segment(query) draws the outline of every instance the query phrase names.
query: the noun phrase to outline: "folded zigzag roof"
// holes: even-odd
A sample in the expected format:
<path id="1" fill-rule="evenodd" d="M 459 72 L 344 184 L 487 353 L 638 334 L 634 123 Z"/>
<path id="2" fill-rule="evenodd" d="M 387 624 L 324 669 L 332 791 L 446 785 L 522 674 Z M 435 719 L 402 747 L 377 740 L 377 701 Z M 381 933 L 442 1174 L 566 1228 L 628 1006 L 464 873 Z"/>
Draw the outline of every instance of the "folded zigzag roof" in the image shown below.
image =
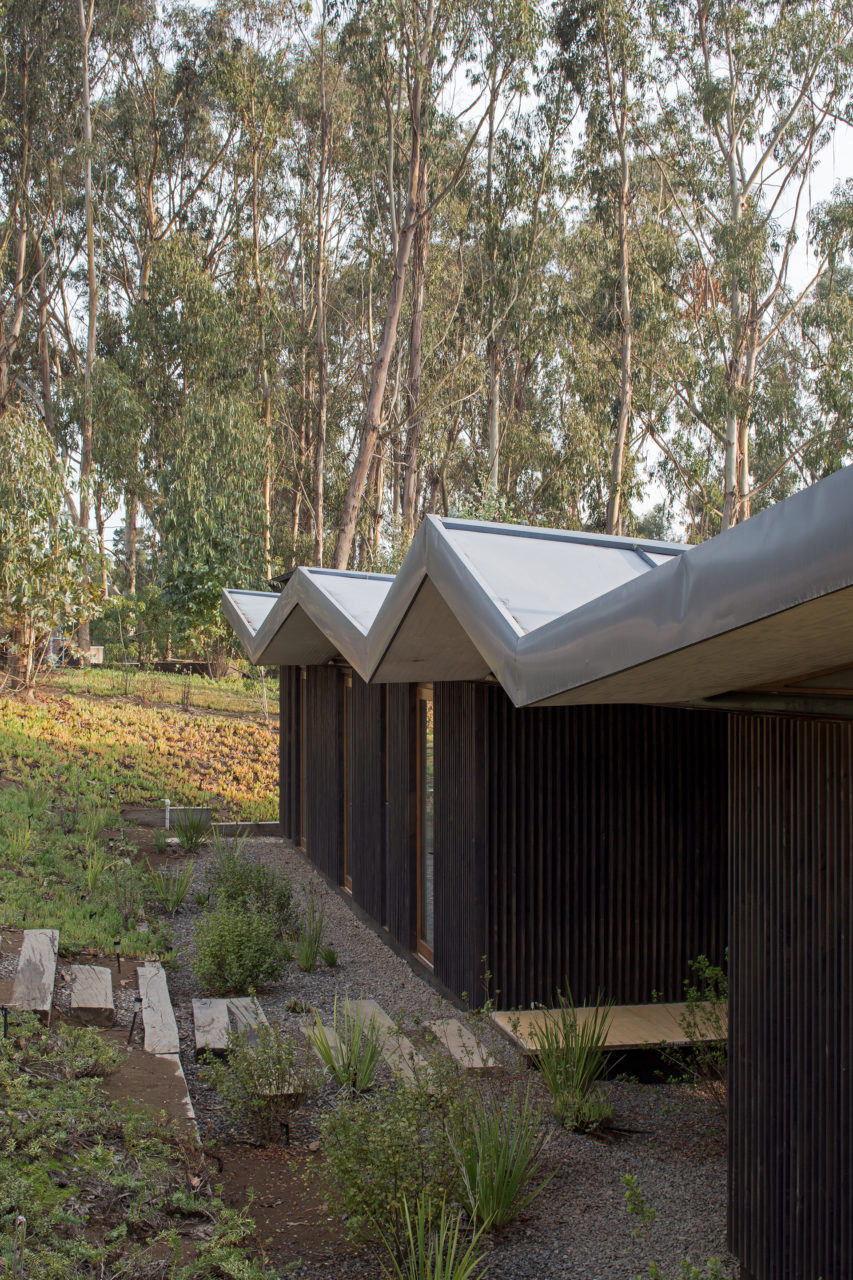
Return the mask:
<path id="1" fill-rule="evenodd" d="M 847 468 L 699 547 L 563 531 L 430 517 L 422 523 L 396 577 L 305 568 L 296 569 L 280 594 L 225 590 L 223 607 L 253 663 L 311 665 L 342 657 L 363 679 L 384 682 L 497 678 L 516 705 L 619 702 L 689 703 L 737 690 L 756 688 L 845 691 L 853 679 L 825 675 L 853 664 L 853 468 Z"/>

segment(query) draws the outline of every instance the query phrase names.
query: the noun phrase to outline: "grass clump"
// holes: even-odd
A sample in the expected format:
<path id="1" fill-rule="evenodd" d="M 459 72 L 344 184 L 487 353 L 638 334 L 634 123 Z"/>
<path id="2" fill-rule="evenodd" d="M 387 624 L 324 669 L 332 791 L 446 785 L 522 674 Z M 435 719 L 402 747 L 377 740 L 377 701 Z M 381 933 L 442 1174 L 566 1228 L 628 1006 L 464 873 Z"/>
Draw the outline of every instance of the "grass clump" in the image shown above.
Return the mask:
<path id="1" fill-rule="evenodd" d="M 313 1089 L 313 1073 L 305 1053 L 305 1047 L 269 1024 L 261 1022 L 257 1027 L 237 1033 L 229 1032 L 225 1060 L 214 1059 L 202 1069 L 203 1080 L 221 1094 L 235 1118 L 256 1128 L 265 1141 L 276 1137 L 291 1113 Z"/>
<path id="2" fill-rule="evenodd" d="M 484 1229 L 504 1227 L 528 1206 L 545 1188 L 553 1175 L 541 1179 L 542 1155 L 546 1140 L 541 1128 L 541 1114 L 526 1092 L 519 1105 L 515 1089 L 506 1105 L 478 1097 L 465 1115 L 461 1132 L 449 1135 L 459 1171 L 461 1202 L 470 1218 L 482 1224 Z"/>
<path id="3" fill-rule="evenodd" d="M 262 987 L 277 980 L 291 954 L 281 937 L 275 917 L 269 913 L 250 908 L 234 907 L 226 903 L 217 903 L 213 910 L 205 913 L 198 924 L 195 937 L 196 951 L 194 970 L 203 987 L 216 995 L 246 995 L 252 989 Z"/>
<path id="4" fill-rule="evenodd" d="M 312 895 L 309 900 L 304 918 L 296 933 L 294 943 L 294 952 L 298 967 L 305 972 L 313 972 L 322 950 L 322 937 L 324 925 L 324 911 L 322 907 L 318 908 L 316 898 Z"/>
<path id="5" fill-rule="evenodd" d="M 382 1270 L 389 1280 L 478 1280 L 486 1274 L 482 1256 L 478 1250 L 480 1235 L 476 1234 L 466 1242 L 466 1234 L 463 1230 L 461 1214 L 442 1203 L 440 1210 L 436 1212 L 428 1194 L 417 1197 L 413 1215 L 407 1200 L 403 1201 L 402 1212 L 405 1235 L 402 1261 L 396 1254 L 396 1241 L 388 1240 L 387 1245 L 390 1261 Z"/>
<path id="6" fill-rule="evenodd" d="M 179 910 L 189 890 L 193 877 L 195 866 L 193 861 L 182 866 L 169 868 L 154 868 L 149 862 L 149 875 L 151 886 L 157 900 L 167 913 L 173 914 Z"/>
<path id="7" fill-rule="evenodd" d="M 313 1024 L 307 1028 L 307 1036 L 330 1078 L 343 1088 L 362 1094 L 371 1087 L 381 1052 L 381 1034 L 373 1019 L 353 1010 L 347 996 L 339 1017 L 337 996 L 334 1003 L 331 1036 L 323 1024 L 320 1015 L 315 1011 Z"/>
<path id="8" fill-rule="evenodd" d="M 210 842 L 211 834 L 211 820 L 208 812 L 201 809 L 188 808 L 182 811 L 173 811 L 171 818 L 171 828 L 177 838 L 182 849 L 189 853 L 197 853 Z"/>
<path id="9" fill-rule="evenodd" d="M 603 1072 L 607 1034 L 613 1010 L 612 1002 L 604 1002 L 600 994 L 589 1017 L 580 1021 L 570 991 L 566 996 L 558 993 L 559 1008 L 555 1011 L 548 1011 L 543 1021 L 533 1028 L 534 1053 L 533 1060 L 551 1093 L 554 1115 L 558 1122 L 568 1128 L 589 1133 L 605 1126 L 612 1118 L 612 1109 L 597 1084 Z"/>

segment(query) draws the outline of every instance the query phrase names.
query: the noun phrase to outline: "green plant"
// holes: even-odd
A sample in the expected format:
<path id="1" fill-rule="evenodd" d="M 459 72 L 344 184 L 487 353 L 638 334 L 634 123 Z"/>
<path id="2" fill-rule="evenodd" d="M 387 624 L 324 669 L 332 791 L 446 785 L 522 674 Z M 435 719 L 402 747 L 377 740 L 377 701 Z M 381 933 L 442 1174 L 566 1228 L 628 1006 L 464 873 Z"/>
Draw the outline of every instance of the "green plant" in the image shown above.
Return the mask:
<path id="1" fill-rule="evenodd" d="M 156 828 L 154 832 L 154 846 L 156 851 L 161 854 L 165 854 L 168 847 L 168 835 L 165 828 Z"/>
<path id="2" fill-rule="evenodd" d="M 8 814 L 5 819 L 5 837 L 6 855 L 11 863 L 22 867 L 30 852 L 32 841 L 32 823 L 29 813 L 18 813 Z"/>
<path id="3" fill-rule="evenodd" d="M 584 1019 L 579 1018 L 568 986 L 566 995 L 558 994 L 558 1009 L 546 1011 L 542 1020 L 532 1028 L 534 1048 L 533 1059 L 551 1093 L 555 1118 L 564 1126 L 584 1132 L 591 1132 L 605 1124 L 612 1118 L 612 1109 L 595 1086 L 603 1071 L 607 1036 L 613 1008 L 612 1002 L 603 1002 L 600 993 L 594 1007 Z"/>
<path id="4" fill-rule="evenodd" d="M 213 1060 L 203 1068 L 202 1078 L 222 1095 L 234 1115 L 257 1126 L 265 1140 L 277 1136 L 280 1126 L 312 1088 L 312 1074 L 302 1046 L 271 1025 L 262 1022 L 250 1032 L 228 1033 L 226 1060 Z"/>
<path id="5" fill-rule="evenodd" d="M 305 1029 L 308 1038 L 318 1055 L 328 1075 L 342 1087 L 360 1093 L 370 1088 L 381 1053 L 381 1034 L 373 1019 L 353 1010 L 347 996 L 344 1001 L 343 1012 L 339 1018 L 337 997 L 335 997 L 331 1033 L 324 1026 L 319 1013 L 315 1011 L 313 1024 Z"/>
<path id="6" fill-rule="evenodd" d="M 407 1199 L 402 1202 L 402 1215 L 405 1233 L 405 1251 L 401 1261 L 396 1254 L 397 1241 L 391 1236 L 386 1243 L 391 1262 L 383 1268 L 385 1276 L 392 1280 L 478 1280 L 486 1274 L 482 1256 L 478 1251 L 480 1233 L 476 1233 L 465 1246 L 460 1213 L 449 1210 L 443 1201 L 440 1210 L 436 1215 L 429 1194 L 417 1197 L 413 1218 Z"/>
<path id="7" fill-rule="evenodd" d="M 639 1183 L 635 1176 L 628 1174 L 622 1176 L 622 1181 L 626 1188 L 625 1199 L 628 1213 L 637 1220 L 631 1232 L 637 1239 L 649 1235 L 657 1216 L 655 1210 L 646 1200 Z M 723 1270 L 719 1259 L 710 1258 L 704 1266 L 695 1264 L 689 1259 L 682 1259 L 674 1276 L 669 1278 L 657 1262 L 652 1262 L 647 1273 L 647 1280 L 731 1280 L 728 1273 Z"/>
<path id="8" fill-rule="evenodd" d="M 634 1175 L 626 1174 L 621 1177 L 626 1190 L 625 1199 L 628 1213 L 637 1220 L 632 1228 L 632 1234 L 637 1238 L 641 1237 L 651 1229 L 656 1217 L 656 1212 L 653 1207 L 648 1204 L 644 1197 L 637 1179 Z"/>
<path id="9" fill-rule="evenodd" d="M 336 967 L 339 961 L 339 957 L 335 948 L 330 945 L 321 946 L 319 954 L 321 958 L 327 967 Z"/>
<path id="10" fill-rule="evenodd" d="M 182 905 L 192 882 L 195 866 L 194 862 L 189 862 L 182 866 L 165 869 L 153 868 L 149 862 L 149 873 L 152 888 L 159 902 L 169 914 L 174 914 Z"/>
<path id="11" fill-rule="evenodd" d="M 679 1021 L 689 1045 L 686 1049 L 674 1048 L 669 1056 L 695 1083 L 704 1086 L 715 1103 L 725 1112 L 727 1102 L 728 979 L 725 968 L 711 963 L 707 956 L 701 955 L 689 963 L 691 974 L 684 982 L 685 1008 Z"/>
<path id="12" fill-rule="evenodd" d="M 328 1195 L 353 1239 L 364 1241 L 381 1239 L 399 1261 L 406 1257 L 407 1237 L 403 1205 L 426 1195 L 435 1214 L 445 1200 L 454 1196 L 459 1180 L 458 1168 L 449 1133 L 459 1131 L 467 1107 L 470 1084 L 448 1059 L 438 1058 L 412 1082 L 376 1086 L 368 1095 L 344 1094 L 320 1123 L 324 1163 L 320 1174 Z"/>
<path id="13" fill-rule="evenodd" d="M 305 916 L 295 938 L 294 952 L 298 967 L 303 971 L 313 972 L 316 967 L 316 962 L 321 949 L 324 920 L 324 911 L 322 907 L 318 909 L 316 898 L 312 895 L 309 900 Z"/>
<path id="14" fill-rule="evenodd" d="M 531 1186 L 541 1169 L 545 1138 L 541 1130 L 541 1118 L 538 1108 L 531 1102 L 528 1089 L 518 1106 L 515 1089 L 506 1105 L 478 1098 L 464 1117 L 464 1127 L 460 1133 L 449 1135 L 459 1168 L 461 1201 L 467 1213 L 485 1228 L 502 1228 L 527 1207 L 549 1183 L 553 1174 Z"/>
<path id="15" fill-rule="evenodd" d="M 275 918 L 268 913 L 218 903 L 213 910 L 204 914 L 196 929 L 194 971 L 204 987 L 216 994 L 247 994 L 250 988 L 260 988 L 279 977 L 290 954 L 279 935 Z"/>
<path id="16" fill-rule="evenodd" d="M 137 874 L 133 866 L 126 863 L 114 865 L 113 874 L 114 902 L 126 929 L 134 925 L 139 916 L 139 911 L 142 904 L 141 890 Z"/>
<path id="17" fill-rule="evenodd" d="M 32 820 L 36 822 L 42 819 L 50 805 L 51 795 L 47 787 L 37 782 L 27 780 L 24 784 L 24 791 L 28 811 Z"/>
<path id="18" fill-rule="evenodd" d="M 275 917 L 281 935 L 292 934 L 298 922 L 291 883 L 288 877 L 272 868 L 248 862 L 243 855 L 246 838 L 228 839 L 214 832 L 211 884 L 211 894 L 217 904 L 261 911 Z"/>
<path id="19" fill-rule="evenodd" d="M 86 884 L 89 895 L 94 894 L 105 871 L 109 869 L 110 861 L 108 852 L 102 845 L 96 844 L 90 849 L 86 863 Z"/>
<path id="20" fill-rule="evenodd" d="M 210 830 L 211 824 L 209 814 L 203 810 L 189 808 L 182 812 L 175 812 L 171 824 L 181 846 L 186 852 L 195 853 L 202 849 L 210 840 Z"/>

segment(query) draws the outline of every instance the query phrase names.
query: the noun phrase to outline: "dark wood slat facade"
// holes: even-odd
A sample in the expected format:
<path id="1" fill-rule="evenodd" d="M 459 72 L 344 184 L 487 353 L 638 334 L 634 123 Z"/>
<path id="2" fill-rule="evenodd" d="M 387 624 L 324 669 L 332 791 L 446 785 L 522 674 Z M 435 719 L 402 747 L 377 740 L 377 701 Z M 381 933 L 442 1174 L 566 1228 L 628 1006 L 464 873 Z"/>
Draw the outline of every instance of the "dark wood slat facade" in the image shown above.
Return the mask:
<path id="1" fill-rule="evenodd" d="M 342 670 L 330 666 L 309 668 L 302 683 L 304 704 L 302 737 L 304 754 L 302 781 L 303 808 L 302 827 L 306 849 L 315 865 L 337 884 L 343 880 L 345 786 L 344 781 L 344 711 L 345 685 Z"/>
<path id="2" fill-rule="evenodd" d="M 853 1183 L 853 1019 L 853 724 L 762 716 L 732 716 L 730 729 L 731 993 L 729 1060 L 729 1244 L 742 1263 L 745 1280 L 847 1280 L 853 1268 L 853 1217 L 850 1200 Z"/>
<path id="3" fill-rule="evenodd" d="M 279 811 L 282 834 L 299 844 L 301 831 L 300 822 L 300 803 L 301 747 L 300 720 L 301 672 L 299 667 L 281 667 L 280 672 L 280 732 L 279 755 Z"/>
<path id="4" fill-rule="evenodd" d="M 386 816 L 385 812 L 386 768 L 385 734 L 386 730 L 386 687 L 368 685 L 353 674 L 348 733 L 348 757 L 351 768 L 351 785 L 347 788 L 350 850 L 349 865 L 354 900 L 378 923 L 386 926 Z"/>
<path id="5" fill-rule="evenodd" d="M 679 998 L 689 960 L 701 953 L 720 961 L 726 945 L 726 728 L 724 716 L 656 708 L 604 707 L 515 710 L 498 686 L 458 682 L 435 685 L 435 977 L 475 1006 L 492 997 L 503 1007 L 552 1001 L 567 979 L 579 1001 L 602 992 L 620 1003 Z M 346 747 L 350 785 L 343 786 L 342 711 L 346 674 L 332 666 L 308 668 L 301 682 L 282 672 L 282 793 L 282 828 L 296 839 L 299 760 L 304 755 L 304 833 L 309 857 L 336 883 L 343 881 L 344 801 L 346 795 L 353 899 L 404 948 L 414 952 L 417 908 L 416 696 L 414 686 L 369 687 L 353 675 Z M 300 696 L 304 699 L 303 746 L 292 745 L 299 736 Z"/>

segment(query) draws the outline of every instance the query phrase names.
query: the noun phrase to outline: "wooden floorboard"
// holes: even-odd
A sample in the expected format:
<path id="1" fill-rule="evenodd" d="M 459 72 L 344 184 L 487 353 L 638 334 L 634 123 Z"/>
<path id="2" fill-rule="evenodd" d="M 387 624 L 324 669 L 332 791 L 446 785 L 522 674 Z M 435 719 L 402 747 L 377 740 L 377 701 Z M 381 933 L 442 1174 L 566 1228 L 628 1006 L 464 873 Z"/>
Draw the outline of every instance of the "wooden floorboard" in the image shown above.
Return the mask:
<path id="1" fill-rule="evenodd" d="M 688 1040 L 680 1023 L 686 1008 L 684 1003 L 615 1006 L 613 1010 L 606 1041 L 608 1049 L 636 1049 L 663 1044 L 687 1044 Z M 547 1017 L 558 1011 L 538 1010 L 498 1011 L 492 1015 L 493 1021 L 523 1052 L 528 1053 L 534 1050 L 533 1029 L 543 1024 Z M 584 1023 L 595 1013 L 592 1008 L 577 1008 L 578 1021 Z"/>

